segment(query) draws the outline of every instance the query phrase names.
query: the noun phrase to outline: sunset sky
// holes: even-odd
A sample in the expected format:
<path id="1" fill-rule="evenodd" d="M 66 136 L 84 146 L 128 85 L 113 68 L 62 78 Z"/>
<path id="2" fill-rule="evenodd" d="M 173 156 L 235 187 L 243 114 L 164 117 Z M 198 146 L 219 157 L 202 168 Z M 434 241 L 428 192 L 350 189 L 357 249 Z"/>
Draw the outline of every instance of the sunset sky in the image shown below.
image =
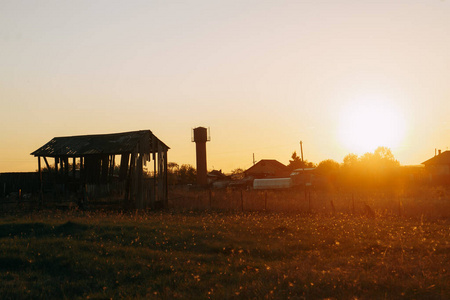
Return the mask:
<path id="1" fill-rule="evenodd" d="M 317 163 L 328 158 L 340 162 L 349 153 L 363 154 L 380 146 L 388 146 L 401 164 L 419 164 L 434 155 L 435 148 L 445 151 L 450 145 L 450 1 L 431 0 L 365 1 L 150 1 L 36 1 L 0 0 L 0 172 L 33 171 L 37 169 L 37 159 L 29 154 L 56 136 L 110 133 L 148 129 L 169 146 L 169 162 L 195 165 L 195 146 L 191 141 L 191 129 L 198 126 L 210 127 L 211 140 L 207 145 L 208 169 L 221 169 L 225 172 L 252 166 L 253 152 L 256 159 L 276 159 L 286 165 L 293 151 L 299 152 L 302 139 L 305 159 Z"/>

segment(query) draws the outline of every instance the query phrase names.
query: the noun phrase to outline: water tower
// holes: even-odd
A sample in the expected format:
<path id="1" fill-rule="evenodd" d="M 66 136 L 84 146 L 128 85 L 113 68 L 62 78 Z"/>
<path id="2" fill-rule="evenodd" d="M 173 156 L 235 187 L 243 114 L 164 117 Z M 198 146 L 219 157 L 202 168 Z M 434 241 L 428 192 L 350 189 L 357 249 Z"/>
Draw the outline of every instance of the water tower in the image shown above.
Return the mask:
<path id="1" fill-rule="evenodd" d="M 193 128 L 191 140 L 196 143 L 196 155 L 197 177 L 197 183 L 200 185 L 207 185 L 207 171 L 206 148 L 206 142 L 211 140 L 210 139 L 209 129 L 202 127 Z"/>

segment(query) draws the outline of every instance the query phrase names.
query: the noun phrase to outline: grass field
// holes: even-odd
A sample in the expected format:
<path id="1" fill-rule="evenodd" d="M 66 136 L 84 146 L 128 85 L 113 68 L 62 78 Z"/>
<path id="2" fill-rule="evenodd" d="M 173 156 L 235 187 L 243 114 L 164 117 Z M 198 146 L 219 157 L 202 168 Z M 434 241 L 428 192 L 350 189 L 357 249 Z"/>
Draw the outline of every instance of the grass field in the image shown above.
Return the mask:
<path id="1" fill-rule="evenodd" d="M 346 214 L 290 214 L 267 212 L 189 212 L 123 213 L 99 211 L 88 212 L 68 211 L 43 211 L 19 215 L 3 214 L 0 218 L 0 292 L 2 299 L 45 298 L 61 299 L 88 298 L 92 299 L 117 298 L 211 298 L 354 299 L 450 299 L 450 220 L 444 219 L 425 220 L 420 218 L 378 217 L 374 219 Z"/>

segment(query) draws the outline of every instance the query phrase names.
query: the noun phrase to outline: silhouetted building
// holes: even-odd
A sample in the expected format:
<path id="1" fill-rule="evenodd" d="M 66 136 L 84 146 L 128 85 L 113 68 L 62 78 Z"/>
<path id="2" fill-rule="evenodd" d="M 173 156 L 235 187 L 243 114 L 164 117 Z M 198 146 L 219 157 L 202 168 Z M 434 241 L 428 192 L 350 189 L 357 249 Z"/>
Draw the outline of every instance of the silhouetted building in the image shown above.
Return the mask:
<path id="1" fill-rule="evenodd" d="M 281 163 L 276 160 L 270 159 L 263 159 L 245 171 L 244 172 L 245 176 L 251 176 L 254 178 L 266 178 L 285 177 L 289 177 L 290 172 L 286 165 Z"/>
<path id="2" fill-rule="evenodd" d="M 167 154 L 169 147 L 162 142 L 149 130 L 136 131 L 122 133 L 60 137 L 56 137 L 31 154 L 38 158 L 38 171 L 41 183 L 41 198 L 43 194 L 43 187 L 51 185 L 54 190 L 61 190 L 65 196 L 69 193 L 97 195 L 106 193 L 117 187 L 121 187 L 125 200 L 133 206 L 139 208 L 167 206 L 168 195 L 167 182 Z M 51 176 L 42 177 L 42 159 Z M 153 177 L 145 176 L 143 169 L 145 164 L 152 171 Z M 120 164 L 118 168 L 118 174 L 114 174 L 116 166 L 115 157 L 120 155 Z M 54 158 L 54 166 L 50 165 L 47 158 Z M 45 178 L 51 182 L 44 182 Z"/>
<path id="3" fill-rule="evenodd" d="M 425 169 L 429 176 L 430 180 L 437 182 L 444 183 L 450 183 L 450 151 L 446 151 L 442 152 L 439 149 L 439 154 L 430 159 L 421 163 L 425 165 Z"/>
<path id="4" fill-rule="evenodd" d="M 208 180 L 208 184 L 209 184 L 216 181 L 221 180 L 230 180 L 230 177 L 226 175 L 221 171 L 223 170 L 211 170 L 207 175 Z"/>

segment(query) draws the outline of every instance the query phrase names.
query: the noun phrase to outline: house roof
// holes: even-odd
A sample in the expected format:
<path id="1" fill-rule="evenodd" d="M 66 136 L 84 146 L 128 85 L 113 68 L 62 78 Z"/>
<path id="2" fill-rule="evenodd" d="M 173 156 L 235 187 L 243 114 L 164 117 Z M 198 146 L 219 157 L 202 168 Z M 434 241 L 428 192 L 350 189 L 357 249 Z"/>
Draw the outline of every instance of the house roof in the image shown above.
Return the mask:
<path id="1" fill-rule="evenodd" d="M 150 130 L 136 131 L 110 134 L 88 135 L 77 136 L 59 137 L 54 138 L 31 154 L 35 156 L 57 157 L 66 156 L 73 157 L 100 154 L 112 155 L 117 154 L 130 153 L 136 150 L 137 145 L 139 147 L 138 152 L 143 153 L 154 153 L 158 151 L 158 146 L 162 147 L 163 151 L 166 151 L 170 148 L 154 136 Z"/>
<path id="2" fill-rule="evenodd" d="M 257 168 L 265 164 L 265 165 L 269 165 L 281 171 L 286 171 L 287 167 L 283 164 L 273 159 L 263 159 L 245 171 L 244 173 L 252 172 L 252 170 Z"/>
<path id="3" fill-rule="evenodd" d="M 447 165 L 450 164 L 450 151 L 445 151 L 438 155 L 437 155 L 430 159 L 426 161 L 422 162 L 422 164 L 427 165 L 438 165 L 443 164 Z"/>

